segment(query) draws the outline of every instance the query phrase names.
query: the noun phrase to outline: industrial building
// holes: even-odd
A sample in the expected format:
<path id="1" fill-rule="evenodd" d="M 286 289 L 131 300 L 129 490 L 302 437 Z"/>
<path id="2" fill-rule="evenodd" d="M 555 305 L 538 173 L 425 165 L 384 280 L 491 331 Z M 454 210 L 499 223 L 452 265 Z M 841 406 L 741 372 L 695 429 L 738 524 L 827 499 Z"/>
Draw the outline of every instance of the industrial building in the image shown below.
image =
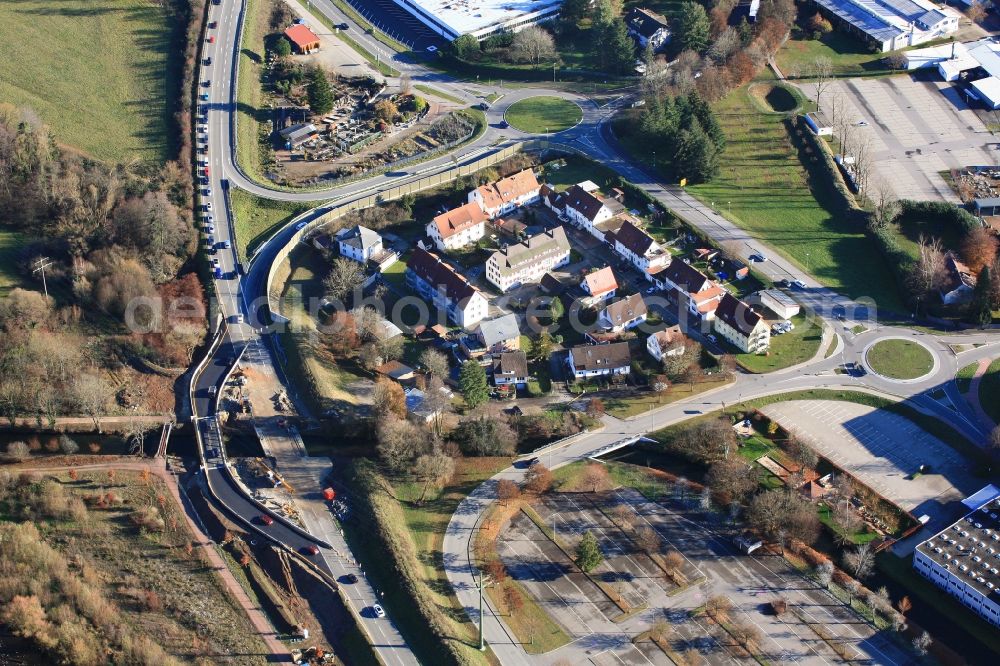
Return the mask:
<path id="1" fill-rule="evenodd" d="M 957 31 L 960 15 L 955 11 L 946 7 L 941 7 L 928 0 L 812 0 L 820 12 L 836 24 L 857 35 L 883 52 L 909 47 L 937 39 Z"/>
<path id="2" fill-rule="evenodd" d="M 1000 498 L 1000 489 L 990 484 L 962 502 L 971 511 L 957 522 L 917 546 L 914 552 L 913 566 L 918 573 L 954 597 L 992 625 L 1000 627 Z"/>
<path id="3" fill-rule="evenodd" d="M 943 80 L 957 83 L 967 101 L 979 101 L 988 109 L 1000 109 L 1000 44 L 992 38 L 986 38 L 975 42 L 965 43 L 958 42 L 906 52 L 906 68 L 910 70 L 935 67 Z"/>
<path id="4" fill-rule="evenodd" d="M 563 0 L 539 0 L 529 3 L 512 3 L 505 0 L 394 0 L 397 4 L 438 34 L 450 41 L 468 33 L 481 41 L 497 33 L 505 31 L 517 32 L 521 28 L 556 18 Z"/>

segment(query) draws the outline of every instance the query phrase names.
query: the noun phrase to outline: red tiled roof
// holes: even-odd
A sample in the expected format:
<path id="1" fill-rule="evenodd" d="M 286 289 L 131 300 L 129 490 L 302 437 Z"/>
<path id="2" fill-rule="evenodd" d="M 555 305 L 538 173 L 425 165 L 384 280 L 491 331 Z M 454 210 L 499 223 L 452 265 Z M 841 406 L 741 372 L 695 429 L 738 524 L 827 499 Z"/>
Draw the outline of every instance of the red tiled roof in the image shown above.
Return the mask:
<path id="1" fill-rule="evenodd" d="M 617 289 L 618 285 L 612 267 L 608 266 L 588 274 L 584 279 L 591 295 L 596 296 L 600 296 L 613 290 Z"/>
<path id="2" fill-rule="evenodd" d="M 446 239 L 458 233 L 482 223 L 486 220 L 486 215 L 477 203 L 471 202 L 436 216 L 433 220 L 442 238 Z"/>
<path id="3" fill-rule="evenodd" d="M 314 33 L 304 24 L 296 24 L 285 30 L 285 36 L 295 44 L 300 50 L 304 50 L 314 46 L 319 43 L 319 37 Z"/>
<path id="4" fill-rule="evenodd" d="M 494 209 L 540 188 L 534 173 L 530 168 L 522 171 L 492 183 L 481 186 L 477 188 L 482 197 L 484 207 L 488 209 Z"/>

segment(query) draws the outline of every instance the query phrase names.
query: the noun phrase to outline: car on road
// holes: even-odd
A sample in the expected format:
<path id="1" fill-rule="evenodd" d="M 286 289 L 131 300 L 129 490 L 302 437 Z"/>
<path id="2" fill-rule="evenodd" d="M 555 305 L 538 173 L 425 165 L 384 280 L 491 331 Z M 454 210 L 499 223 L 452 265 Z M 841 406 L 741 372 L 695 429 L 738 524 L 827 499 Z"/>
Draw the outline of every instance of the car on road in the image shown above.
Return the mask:
<path id="1" fill-rule="evenodd" d="M 203 62 L 204 66 L 209 66 L 212 64 L 212 60 L 211 56 L 208 56 L 203 59 Z"/>
<path id="2" fill-rule="evenodd" d="M 222 243 L 222 247 L 225 249 L 231 249 L 231 242 L 228 240 L 224 240 Z"/>
<path id="3" fill-rule="evenodd" d="M 212 202 L 209 201 L 204 203 L 203 207 L 205 211 L 211 211 L 212 209 Z"/>
<path id="4" fill-rule="evenodd" d="M 768 261 L 767 257 L 763 255 L 758 253 L 754 253 L 748 257 L 751 262 L 759 263 L 763 263 Z"/>
<path id="5" fill-rule="evenodd" d="M 212 196 L 212 192 L 211 187 L 205 187 L 203 190 L 203 195 L 208 197 Z"/>
<path id="6" fill-rule="evenodd" d="M 347 30 L 349 29 L 349 25 L 345 22 L 340 24 L 336 26 L 339 30 Z"/>
<path id="7" fill-rule="evenodd" d="M 208 28 L 211 29 L 216 29 L 217 27 L 217 21 L 212 21 L 208 24 Z"/>
<path id="8" fill-rule="evenodd" d="M 214 234 L 214 225 L 209 224 L 206 228 L 206 232 L 209 234 Z"/>
<path id="9" fill-rule="evenodd" d="M 207 239 L 207 244 L 210 251 L 214 254 L 216 250 L 214 237 L 210 235 L 209 235 Z"/>
<path id="10" fill-rule="evenodd" d="M 717 343 L 718 342 L 717 337 L 713 334 L 709 334 L 706 336 L 709 341 L 713 343 Z"/>
<path id="11" fill-rule="evenodd" d="M 213 266 L 217 268 L 221 267 L 220 266 L 220 263 L 218 258 L 213 258 L 212 261 Z"/>
<path id="12" fill-rule="evenodd" d="M 307 222 L 305 221 L 301 221 L 295 225 L 295 230 L 297 231 L 302 229 L 306 226 Z"/>
<path id="13" fill-rule="evenodd" d="M 792 285 L 791 284 L 787 279 L 781 279 L 775 283 L 777 287 L 784 288 L 788 288 Z"/>
<path id="14" fill-rule="evenodd" d="M 655 286 L 653 286 L 646 289 L 645 292 L 646 295 L 650 295 L 656 292 L 658 288 Z"/>
<path id="15" fill-rule="evenodd" d="M 202 86 L 206 88 L 209 88 L 211 85 L 211 80 L 207 80 L 207 79 L 202 82 Z"/>
<path id="16" fill-rule="evenodd" d="M 347 574 L 344 578 L 347 582 L 353 584 L 357 583 L 359 579 L 358 578 L 355 574 L 351 573 Z"/>
<path id="17" fill-rule="evenodd" d="M 807 286 L 803 281 L 799 280 L 796 280 L 792 282 L 792 286 L 796 288 L 802 290 L 806 290 Z"/>
<path id="18" fill-rule="evenodd" d="M 214 35 L 210 35 L 207 40 L 209 44 L 214 44 L 215 42 L 215 37 Z"/>
<path id="19" fill-rule="evenodd" d="M 499 129 L 505 129 L 509 128 L 509 123 L 504 119 L 505 120 L 501 120 L 498 124 Z"/>
<path id="20" fill-rule="evenodd" d="M 372 607 L 372 611 L 377 618 L 385 618 L 386 614 L 383 608 L 378 604 L 374 604 Z"/>
<path id="21" fill-rule="evenodd" d="M 209 97 L 208 93 L 203 93 L 199 96 L 202 101 L 208 101 Z"/>
<path id="22" fill-rule="evenodd" d="M 320 552 L 319 548 L 315 544 L 311 544 L 303 548 L 304 553 L 310 555 L 314 556 L 319 554 Z"/>
<path id="23" fill-rule="evenodd" d="M 270 515 L 266 514 L 261 514 L 259 518 L 261 523 L 265 526 L 269 526 L 274 523 L 274 519 Z"/>

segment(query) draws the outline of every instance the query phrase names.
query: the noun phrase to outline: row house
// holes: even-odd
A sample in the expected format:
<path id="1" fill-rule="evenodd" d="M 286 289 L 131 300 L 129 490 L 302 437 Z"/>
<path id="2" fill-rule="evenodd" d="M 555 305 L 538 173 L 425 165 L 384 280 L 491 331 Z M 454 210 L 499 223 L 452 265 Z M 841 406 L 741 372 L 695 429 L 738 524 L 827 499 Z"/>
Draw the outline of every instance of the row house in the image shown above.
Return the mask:
<path id="1" fill-rule="evenodd" d="M 681 260 L 673 258 L 666 266 L 649 274 L 653 282 L 668 293 L 675 293 L 679 306 L 685 303 L 691 315 L 711 320 L 720 300 L 726 292 L 698 270 Z"/>
<path id="2" fill-rule="evenodd" d="M 477 203 L 468 203 L 467 204 L 438 215 L 427 225 L 426 230 L 427 235 L 438 249 L 442 251 L 460 249 L 476 242 L 485 236 L 485 229 L 486 215 Z"/>
<path id="3" fill-rule="evenodd" d="M 504 215 L 520 207 L 539 201 L 541 187 L 532 169 L 527 169 L 489 184 L 483 185 L 470 192 L 468 196 L 468 204 L 475 204 L 491 219 Z"/>
<path id="4" fill-rule="evenodd" d="M 612 234 L 608 234 L 608 241 L 613 241 L 612 246 L 618 254 L 627 260 L 649 279 L 652 280 L 650 274 L 666 266 L 671 260 L 671 255 L 654 239 L 630 219 L 626 219 L 619 229 Z"/>
<path id="5" fill-rule="evenodd" d="M 405 273 L 407 285 L 422 297 L 447 314 L 448 319 L 458 326 L 465 328 L 471 328 L 486 317 L 489 305 L 487 300 L 480 291 L 438 257 L 418 246 L 412 253 Z"/>
<path id="6" fill-rule="evenodd" d="M 503 292 L 520 285 L 539 281 L 546 273 L 569 263 L 571 248 L 564 229 L 560 226 L 533 236 L 519 243 L 510 245 L 494 252 L 486 262 L 486 279 Z"/>

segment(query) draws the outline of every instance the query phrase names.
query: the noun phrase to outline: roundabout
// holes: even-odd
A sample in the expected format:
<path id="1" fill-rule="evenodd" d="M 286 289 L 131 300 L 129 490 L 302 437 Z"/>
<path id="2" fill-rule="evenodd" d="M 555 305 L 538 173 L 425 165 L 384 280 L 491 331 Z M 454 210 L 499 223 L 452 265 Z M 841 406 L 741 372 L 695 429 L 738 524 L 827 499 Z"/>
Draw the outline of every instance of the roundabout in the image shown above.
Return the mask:
<path id="1" fill-rule="evenodd" d="M 900 381 L 913 381 L 929 375 L 936 370 L 938 362 L 936 356 L 922 343 L 902 338 L 884 338 L 869 345 L 864 351 L 864 362 L 870 371 L 886 379 Z"/>
<path id="2" fill-rule="evenodd" d="M 513 103 L 505 112 L 505 119 L 513 128 L 526 133 L 537 134 L 545 134 L 556 133 L 569 129 L 579 124 L 583 117 L 583 110 L 574 102 L 564 98 L 552 96 L 536 96 L 523 99 Z"/>

